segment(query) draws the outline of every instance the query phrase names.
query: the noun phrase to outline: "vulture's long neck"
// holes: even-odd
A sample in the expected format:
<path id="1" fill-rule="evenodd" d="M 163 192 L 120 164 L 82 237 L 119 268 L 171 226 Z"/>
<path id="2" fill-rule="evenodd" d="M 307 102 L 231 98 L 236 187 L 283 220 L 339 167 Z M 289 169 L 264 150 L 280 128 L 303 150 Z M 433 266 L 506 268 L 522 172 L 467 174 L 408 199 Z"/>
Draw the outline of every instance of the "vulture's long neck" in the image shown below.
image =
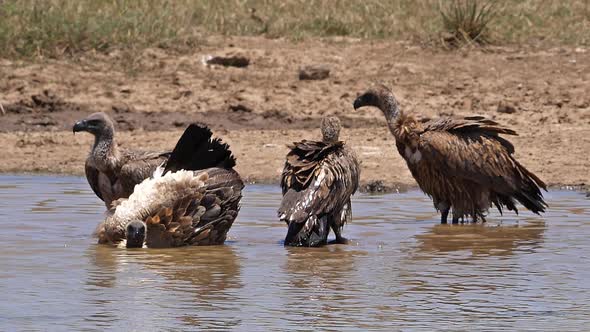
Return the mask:
<path id="1" fill-rule="evenodd" d="M 106 236 L 109 241 L 116 244 L 121 241 L 125 238 L 125 232 L 126 222 L 120 219 L 116 219 L 112 216 L 109 216 L 106 220 L 104 224 L 104 231 Z"/>
<path id="2" fill-rule="evenodd" d="M 109 168 L 113 167 L 117 167 L 120 159 L 120 153 L 117 145 L 114 139 L 114 130 L 106 130 L 99 134 L 101 135 L 96 135 L 94 144 L 92 150 L 91 154 L 94 159 L 97 166 L 101 166 Z"/>
<path id="3" fill-rule="evenodd" d="M 384 113 L 390 132 L 395 136 L 397 124 L 397 121 L 401 113 L 398 103 L 393 95 L 391 93 L 382 97 L 380 110 Z"/>

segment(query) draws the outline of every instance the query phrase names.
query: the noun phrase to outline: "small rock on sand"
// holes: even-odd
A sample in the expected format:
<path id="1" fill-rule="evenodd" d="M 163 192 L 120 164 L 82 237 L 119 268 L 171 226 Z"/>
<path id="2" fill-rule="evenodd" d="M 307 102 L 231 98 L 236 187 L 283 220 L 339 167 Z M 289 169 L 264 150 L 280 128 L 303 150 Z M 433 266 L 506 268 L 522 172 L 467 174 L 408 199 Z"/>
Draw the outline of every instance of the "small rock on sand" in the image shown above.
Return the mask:
<path id="1" fill-rule="evenodd" d="M 328 78 L 330 73 L 330 69 L 326 66 L 322 65 L 309 65 L 300 68 L 299 73 L 299 80 L 322 80 Z"/>
<path id="2" fill-rule="evenodd" d="M 229 66 L 242 68 L 248 66 L 250 62 L 250 59 L 243 55 L 237 54 L 230 54 L 223 56 L 205 56 L 204 62 L 208 65 L 219 65 L 229 67 Z"/>
<path id="3" fill-rule="evenodd" d="M 516 108 L 514 106 L 504 102 L 500 102 L 497 109 L 497 112 L 502 113 L 508 114 L 512 114 L 516 112 Z"/>

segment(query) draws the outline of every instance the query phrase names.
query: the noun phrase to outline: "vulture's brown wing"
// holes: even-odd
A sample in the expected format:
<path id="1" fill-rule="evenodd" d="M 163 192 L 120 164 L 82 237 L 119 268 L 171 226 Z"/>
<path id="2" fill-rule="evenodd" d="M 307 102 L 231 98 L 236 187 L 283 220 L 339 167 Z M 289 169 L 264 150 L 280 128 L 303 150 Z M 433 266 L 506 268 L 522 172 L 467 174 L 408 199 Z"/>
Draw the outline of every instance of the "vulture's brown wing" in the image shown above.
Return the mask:
<path id="1" fill-rule="evenodd" d="M 208 180 L 206 182 L 207 189 L 210 190 L 218 189 L 219 188 L 230 187 L 237 191 L 241 191 L 244 187 L 244 183 L 239 175 L 235 170 L 231 169 L 220 168 L 216 167 L 201 171 L 195 171 L 195 174 L 199 174 L 203 172 L 206 172 L 208 176 Z"/>
<path id="2" fill-rule="evenodd" d="M 491 137 L 472 133 L 466 134 L 460 134 L 441 131 L 426 131 L 420 137 L 418 148 L 424 161 L 429 163 L 445 174 L 450 178 L 460 178 L 467 179 L 484 186 L 502 187 L 507 186 L 514 187 L 514 160 L 500 142 Z"/>
<path id="3" fill-rule="evenodd" d="M 166 161 L 169 156 L 169 153 L 152 152 L 138 152 L 122 151 L 124 155 L 122 159 L 126 161 L 121 168 L 119 175 L 119 180 L 122 186 L 123 193 L 118 193 L 118 197 L 127 197 L 132 194 L 135 186 L 147 178 L 151 177 L 156 168 Z"/>
<path id="4" fill-rule="evenodd" d="M 303 141 L 294 143 L 288 147 L 292 150 L 287 154 L 285 165 L 281 177 L 281 186 L 284 195 L 290 188 L 299 191 L 308 187 L 312 178 L 320 164 L 326 156 L 335 151 L 342 148 L 343 142 L 330 143 L 303 140 Z"/>
<path id="5" fill-rule="evenodd" d="M 243 185 L 233 185 L 241 180 L 235 171 L 221 170 L 229 173 L 224 176 L 229 180 L 225 186 L 220 182 L 221 174 L 217 174 L 217 178 L 209 177 L 209 180 L 205 181 L 205 186 L 196 190 L 190 194 L 176 199 L 172 206 L 162 206 L 153 214 L 145 220 L 147 227 L 147 236 L 146 240 L 147 246 L 152 248 L 163 247 L 175 247 L 189 245 L 209 245 L 222 244 L 239 211 L 239 205 Z M 200 173 L 216 170 L 211 169 Z"/>
<path id="6" fill-rule="evenodd" d="M 104 199 L 101 193 L 99 185 L 99 171 L 87 160 L 86 159 L 85 168 L 85 174 L 88 182 L 90 186 L 93 191 L 100 199 L 104 201 Z"/>
<path id="7" fill-rule="evenodd" d="M 427 130 L 447 131 L 458 132 L 477 132 L 489 134 L 497 133 L 496 134 L 518 135 L 515 131 L 505 127 L 494 121 L 481 116 L 469 116 L 471 117 L 455 118 L 450 118 L 446 117 L 427 123 Z"/>
<path id="8" fill-rule="evenodd" d="M 454 133 L 458 135 L 465 134 L 485 135 L 486 136 L 493 137 L 505 147 L 510 154 L 514 153 L 514 147 L 509 141 L 497 135 L 500 134 L 512 135 L 516 136 L 518 135 L 515 131 L 502 126 L 494 121 L 481 116 L 470 116 L 472 117 L 454 118 L 450 118 L 446 117 L 427 123 L 426 131 L 438 131 Z"/>
<path id="9" fill-rule="evenodd" d="M 330 193 L 323 211 L 331 214 L 334 225 L 338 228 L 342 228 L 344 224 L 352 219 L 351 195 L 357 191 L 360 178 L 360 166 L 354 152 L 346 147 L 338 153 L 331 155 L 327 158 L 326 163 L 333 173 L 333 183 L 329 185 Z"/>
<path id="10" fill-rule="evenodd" d="M 298 191 L 296 186 L 288 187 L 278 212 L 280 219 L 288 222 L 305 222 L 309 216 L 314 215 L 318 216 L 331 213 L 348 202 L 351 194 L 355 192 L 358 186 L 359 170 L 358 162 L 342 146 L 341 141 L 338 146 L 331 148 L 328 153 L 322 152 L 322 158 L 314 161 L 314 166 L 308 170 L 304 168 L 304 172 L 310 172 L 303 180 L 297 179 L 297 168 L 294 168 L 294 174 L 287 173 L 286 177 L 293 177 L 292 182 L 305 183 L 304 187 Z M 293 165 L 293 160 L 286 163 Z M 283 187 L 286 181 L 283 180 Z"/>
<path id="11" fill-rule="evenodd" d="M 503 127 L 494 121 L 479 117 L 466 117 L 461 119 L 444 118 L 435 122 L 429 123 L 424 132 L 420 135 L 419 148 L 424 159 L 436 165 L 453 177 L 466 178 L 482 185 L 491 186 L 509 186 L 515 189 L 516 182 L 523 177 L 530 177 L 540 186 L 545 188 L 545 184 L 535 176 L 522 167 L 512 156 L 515 147 L 509 142 L 497 134 L 518 135 L 513 130 Z"/>
<path id="12" fill-rule="evenodd" d="M 418 147 L 421 159 L 428 164 L 430 169 L 436 169 L 450 179 L 464 179 L 488 188 L 500 194 L 514 197 L 532 211 L 544 211 L 545 202 L 543 200 L 540 188 L 546 189 L 546 184 L 512 157 L 513 146 L 506 140 L 498 136 L 499 133 L 515 134 L 514 132 L 498 126 L 490 121 L 484 122 L 479 118 L 472 121 L 468 118 L 456 125 L 448 122 L 445 127 L 430 126 L 421 134 Z"/>

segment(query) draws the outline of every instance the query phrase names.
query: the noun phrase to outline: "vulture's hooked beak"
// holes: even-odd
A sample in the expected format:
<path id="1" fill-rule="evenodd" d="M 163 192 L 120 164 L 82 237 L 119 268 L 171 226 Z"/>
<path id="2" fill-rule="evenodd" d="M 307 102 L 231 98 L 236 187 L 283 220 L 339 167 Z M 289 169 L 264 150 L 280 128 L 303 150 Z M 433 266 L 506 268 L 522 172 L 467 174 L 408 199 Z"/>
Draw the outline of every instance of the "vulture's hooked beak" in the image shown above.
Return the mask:
<path id="1" fill-rule="evenodd" d="M 353 104 L 351 105 L 355 107 L 353 108 L 356 110 L 362 107 L 367 105 L 367 100 L 366 94 L 362 94 L 355 99 Z"/>
<path id="2" fill-rule="evenodd" d="M 74 134 L 77 132 L 83 131 L 87 131 L 88 127 L 88 123 L 86 120 L 82 120 L 77 122 L 76 122 L 73 127 L 73 132 Z"/>
<path id="3" fill-rule="evenodd" d="M 371 92 L 366 92 L 361 95 L 355 99 L 353 105 L 355 110 L 361 107 L 368 106 L 372 106 L 380 108 L 379 107 L 379 99 L 377 95 L 373 92 L 369 91 Z"/>
<path id="4" fill-rule="evenodd" d="M 358 96 L 354 101 L 353 106 L 355 110 L 365 105 L 364 104 L 362 98 L 364 96 Z"/>

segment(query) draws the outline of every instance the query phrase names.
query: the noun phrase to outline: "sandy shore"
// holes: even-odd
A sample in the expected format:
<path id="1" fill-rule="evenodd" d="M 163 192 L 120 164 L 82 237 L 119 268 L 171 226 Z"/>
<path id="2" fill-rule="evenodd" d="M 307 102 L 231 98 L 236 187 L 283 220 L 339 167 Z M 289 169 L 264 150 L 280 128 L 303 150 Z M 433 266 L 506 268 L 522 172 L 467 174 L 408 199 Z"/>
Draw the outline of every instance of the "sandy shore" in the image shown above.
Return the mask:
<path id="1" fill-rule="evenodd" d="M 352 102 L 356 95 L 373 82 L 380 81 L 392 87 L 405 110 L 425 119 L 448 115 L 484 115 L 516 130 L 520 135 L 511 139 L 515 146 L 517 159 L 552 186 L 584 186 L 590 183 L 590 55 L 586 49 L 550 49 L 538 50 L 507 48 L 452 53 L 430 50 L 395 42 L 364 42 L 352 40 L 311 41 L 303 44 L 260 38 L 212 39 L 194 55 L 174 55 L 158 49 L 146 50 L 136 61 L 137 68 L 131 73 L 121 65 L 120 54 L 90 55 L 78 59 L 50 60 L 33 63 L 20 63 L 0 59 L 0 100 L 7 114 L 0 116 L 0 140 L 5 148 L 0 164 L 0 172 L 30 172 L 82 174 L 84 160 L 91 144 L 91 136 L 84 134 L 72 135 L 71 127 L 75 121 L 95 111 L 108 111 L 116 120 L 119 131 L 117 138 L 122 146 L 154 150 L 171 148 L 185 126 L 192 121 L 204 122 L 229 143 L 238 158 L 238 171 L 250 182 L 277 183 L 282 168 L 287 143 L 304 138 L 319 138 L 319 119 L 325 114 L 337 114 L 344 122 L 343 138 L 356 150 L 362 161 L 362 183 L 381 181 L 388 186 L 399 187 L 416 186 L 397 150 L 378 110 L 353 111 Z M 224 55 L 230 53 L 250 57 L 250 66 L 243 68 L 203 65 L 202 58 L 208 55 Z M 322 64 L 330 68 L 330 78 L 317 81 L 299 81 L 297 73 L 301 65 Z"/>

